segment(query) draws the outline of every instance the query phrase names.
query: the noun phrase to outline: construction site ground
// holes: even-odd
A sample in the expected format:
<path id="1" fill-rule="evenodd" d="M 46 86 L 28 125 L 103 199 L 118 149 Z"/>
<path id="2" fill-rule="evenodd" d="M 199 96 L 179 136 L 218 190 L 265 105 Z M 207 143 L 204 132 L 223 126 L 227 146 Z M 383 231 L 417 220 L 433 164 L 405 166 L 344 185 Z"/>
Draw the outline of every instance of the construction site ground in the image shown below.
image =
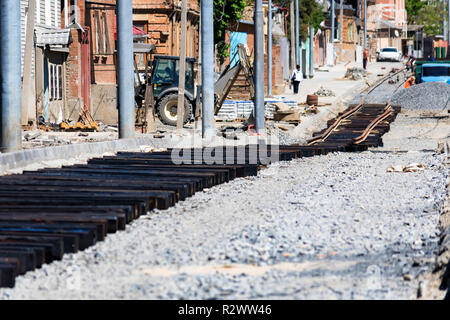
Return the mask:
<path id="1" fill-rule="evenodd" d="M 288 100 L 296 101 L 300 104 L 305 103 L 307 94 L 312 94 L 322 87 L 332 91 L 336 96 L 319 97 L 319 104 L 327 104 L 318 108 L 318 114 L 302 114 L 300 124 L 292 124 L 281 121 L 268 120 L 266 124 L 268 135 L 275 135 L 280 139 L 280 143 L 287 143 L 304 142 L 311 137 L 312 133 L 325 126 L 327 120 L 334 118 L 339 112 L 346 108 L 345 102 L 351 97 L 379 79 L 393 68 L 403 67 L 401 63 L 382 62 L 384 63 L 369 63 L 367 69 L 368 73 L 366 78 L 358 80 L 343 79 L 347 68 L 356 67 L 356 63 L 348 64 L 340 63 L 333 67 L 323 67 L 315 70 L 314 77 L 310 79 L 304 79 L 300 85 L 298 94 L 294 95 L 289 87 L 285 94 L 274 96 L 275 99 L 283 97 Z M 70 132 L 35 130 L 23 131 L 23 149 L 31 149 L 94 142 L 113 141 L 118 139 L 118 133 L 117 126 L 108 126 L 100 125 L 101 132 Z M 201 140 L 201 121 L 193 121 L 186 125 L 181 134 L 172 126 L 165 125 L 156 119 L 157 133 L 142 134 L 140 130 L 136 128 L 136 137 L 154 138 L 157 143 L 163 139 L 173 140 L 180 137 L 184 141 Z M 219 136 L 223 136 L 220 131 L 226 128 L 243 128 L 243 121 L 215 121 Z M 250 133 L 237 130 L 230 138 L 234 140 L 243 140 L 235 143 L 246 143 L 246 138 L 251 137 Z M 223 143 L 221 138 L 213 143 Z M 303 111 L 304 107 L 299 107 Z"/>

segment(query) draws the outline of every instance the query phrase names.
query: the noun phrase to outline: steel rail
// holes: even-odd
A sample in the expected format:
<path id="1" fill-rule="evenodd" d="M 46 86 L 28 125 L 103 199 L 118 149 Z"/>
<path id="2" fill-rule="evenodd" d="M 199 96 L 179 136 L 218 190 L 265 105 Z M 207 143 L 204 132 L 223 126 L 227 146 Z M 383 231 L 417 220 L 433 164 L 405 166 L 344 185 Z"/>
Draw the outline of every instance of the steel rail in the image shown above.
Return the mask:
<path id="1" fill-rule="evenodd" d="M 365 141 L 372 131 L 379 123 L 383 121 L 393 113 L 393 111 L 390 105 L 391 104 L 388 104 L 386 110 L 385 108 L 385 112 L 373 120 L 371 122 L 366 128 L 361 135 L 353 139 L 353 143 L 355 144 L 359 144 Z"/>
<path id="2" fill-rule="evenodd" d="M 320 142 L 322 142 L 327 139 L 330 134 L 341 124 L 341 122 L 349 117 L 359 110 L 363 105 L 364 104 L 360 103 L 358 105 L 345 113 L 337 118 L 335 122 L 329 127 L 327 129 L 323 134 L 308 141 L 306 145 L 311 145 Z"/>
<path id="3" fill-rule="evenodd" d="M 326 129 L 326 131 L 321 135 L 307 141 L 307 146 L 312 145 L 316 143 L 323 142 L 327 139 L 332 132 L 336 130 L 338 126 L 342 123 L 342 121 L 353 115 L 363 107 L 365 99 L 361 99 L 360 103 L 356 106 L 342 115 L 338 117 L 334 123 Z M 393 74 L 390 73 L 381 79 L 375 84 L 371 87 L 369 87 L 362 91 L 363 93 L 368 89 L 366 97 L 369 94 L 387 80 L 397 75 L 406 70 L 406 68 L 402 68 Z M 395 93 L 401 85 L 395 89 L 393 93 Z M 391 97 L 389 101 L 390 104 Z"/>

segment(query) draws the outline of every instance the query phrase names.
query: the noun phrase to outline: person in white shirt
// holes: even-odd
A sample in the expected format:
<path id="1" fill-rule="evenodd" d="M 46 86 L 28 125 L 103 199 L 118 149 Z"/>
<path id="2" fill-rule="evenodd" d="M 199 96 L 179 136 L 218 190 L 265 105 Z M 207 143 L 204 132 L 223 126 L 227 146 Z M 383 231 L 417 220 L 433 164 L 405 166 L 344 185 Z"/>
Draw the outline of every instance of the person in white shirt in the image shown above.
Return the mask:
<path id="1" fill-rule="evenodd" d="M 291 77 L 291 81 L 293 85 L 294 94 L 298 94 L 298 90 L 300 82 L 303 80 L 302 72 L 300 70 L 300 66 L 296 64 L 296 68 L 293 72 Z"/>

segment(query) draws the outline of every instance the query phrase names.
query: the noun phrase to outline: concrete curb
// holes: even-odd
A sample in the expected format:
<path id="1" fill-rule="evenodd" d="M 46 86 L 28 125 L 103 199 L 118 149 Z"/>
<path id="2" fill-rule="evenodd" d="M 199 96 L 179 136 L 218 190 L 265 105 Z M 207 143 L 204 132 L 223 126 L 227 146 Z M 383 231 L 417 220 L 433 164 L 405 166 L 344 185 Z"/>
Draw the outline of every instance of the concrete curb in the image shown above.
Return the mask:
<path id="1" fill-rule="evenodd" d="M 167 147 L 173 144 L 169 139 L 157 139 L 150 137 L 140 137 L 136 138 L 101 142 L 85 143 L 67 145 L 24 150 L 15 152 L 0 154 L 0 171 L 21 167 L 43 161 L 67 159 L 72 159 L 78 156 L 98 155 L 107 152 L 138 150 L 140 145 L 146 145 L 159 148 L 163 147 Z"/>
<path id="2" fill-rule="evenodd" d="M 441 282 L 441 290 L 447 290 L 445 299 L 450 299 L 450 176 L 447 176 L 446 187 L 447 195 L 441 208 L 440 222 L 441 234 L 440 240 L 441 239 L 439 251 L 439 255 L 437 259 L 437 267 L 439 270 L 443 270 Z M 448 156 L 446 166 L 449 171 L 450 169 L 450 156 Z"/>

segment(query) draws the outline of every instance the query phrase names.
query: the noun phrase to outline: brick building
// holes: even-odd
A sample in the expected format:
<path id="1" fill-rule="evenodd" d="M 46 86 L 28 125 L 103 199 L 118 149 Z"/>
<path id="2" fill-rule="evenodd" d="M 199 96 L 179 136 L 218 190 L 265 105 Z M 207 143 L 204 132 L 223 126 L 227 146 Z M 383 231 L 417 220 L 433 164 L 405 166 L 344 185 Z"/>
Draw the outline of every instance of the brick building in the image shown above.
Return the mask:
<path id="1" fill-rule="evenodd" d="M 279 94 L 284 93 L 288 82 L 290 72 L 289 67 L 289 42 L 286 36 L 286 20 L 287 10 L 280 7 L 274 6 L 272 21 L 272 34 L 273 38 L 272 51 L 272 90 L 273 94 Z M 237 46 L 241 43 L 246 44 L 253 59 L 254 47 L 254 27 L 253 16 L 254 6 L 249 6 L 244 9 L 243 18 L 229 29 L 225 35 L 225 42 L 230 45 L 229 57 L 224 61 L 224 65 L 228 64 L 230 59 L 237 62 L 235 55 L 237 51 Z M 239 100 L 250 100 L 250 95 L 246 79 L 241 73 L 229 94 L 228 99 Z M 263 3 L 264 29 L 264 55 L 265 67 L 268 62 L 267 47 L 267 33 L 268 7 L 267 3 Z M 265 93 L 268 93 L 268 83 L 267 72 L 264 72 Z M 220 70 L 218 61 L 218 70 Z"/>
<path id="2" fill-rule="evenodd" d="M 402 49 L 402 39 L 407 39 L 407 14 L 405 4 L 405 0 L 375 0 L 368 8 L 368 29 L 374 34 L 376 50 L 377 51 L 384 47 L 395 47 L 401 51 Z"/>
<path id="3" fill-rule="evenodd" d="M 116 106 L 116 6 L 116 0 L 98 0 L 94 1 L 82 0 L 77 1 L 78 9 L 76 15 L 74 9 L 75 0 L 61 0 L 62 20 L 62 27 L 70 29 L 71 41 L 68 54 L 65 58 L 65 67 L 66 77 L 64 95 L 65 104 L 63 115 L 64 119 L 76 120 L 83 105 L 89 108 L 94 118 L 107 124 L 118 124 L 118 114 Z M 167 55 L 179 55 L 179 46 L 181 1 L 165 0 L 133 0 L 133 19 L 134 29 L 133 34 L 135 41 L 155 44 L 157 53 Z M 198 36 L 199 8 L 196 0 L 188 0 L 187 43 L 187 56 L 198 57 Z"/>
<path id="4" fill-rule="evenodd" d="M 134 25 L 145 31 L 148 34 L 149 42 L 155 45 L 158 54 L 169 55 L 179 55 L 180 51 L 181 19 L 181 1 L 169 0 L 133 0 L 133 15 Z M 187 39 L 186 56 L 191 57 L 198 58 L 199 29 L 200 9 L 197 0 L 188 0 L 187 27 L 186 35 Z"/>

